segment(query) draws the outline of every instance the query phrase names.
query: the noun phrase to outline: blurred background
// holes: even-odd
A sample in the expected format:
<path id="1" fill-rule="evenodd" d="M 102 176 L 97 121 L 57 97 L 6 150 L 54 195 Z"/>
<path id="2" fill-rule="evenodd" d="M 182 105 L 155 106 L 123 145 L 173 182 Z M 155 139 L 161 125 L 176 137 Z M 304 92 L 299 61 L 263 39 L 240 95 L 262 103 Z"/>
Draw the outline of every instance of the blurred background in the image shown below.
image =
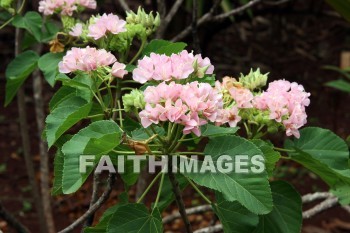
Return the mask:
<path id="1" fill-rule="evenodd" d="M 195 49 L 212 60 L 218 80 L 225 76 L 239 77 L 240 73 L 247 74 L 251 68 L 260 68 L 263 73 L 269 72 L 269 80 L 284 79 L 302 84 L 311 95 L 311 106 L 307 108 L 308 126 L 317 126 L 330 129 L 345 140 L 350 134 L 350 74 L 346 71 L 350 64 L 350 24 L 346 19 L 349 13 L 344 6 L 338 11 L 332 7 L 338 1 L 310 0 L 262 0 L 238 14 L 219 20 L 211 20 L 201 23 L 201 19 L 211 10 L 215 15 L 231 11 L 247 4 L 249 0 L 198 1 L 196 12 L 199 24 L 196 35 L 182 33 L 184 29 L 192 24 L 193 4 L 192 0 L 183 0 L 180 7 L 163 32 L 156 34 L 159 38 L 184 41 L 188 44 L 188 50 Z M 15 99 L 7 108 L 0 107 L 0 200 L 4 206 L 33 232 L 39 232 L 39 226 L 31 194 L 25 165 L 18 121 L 18 109 Z M 62 229 L 82 214 L 89 206 L 92 184 L 90 179 L 80 191 L 73 195 L 57 196 L 52 198 L 53 215 L 57 229 Z M 339 207 L 334 207 L 310 219 L 304 220 L 303 233 L 331 233 L 350 232 L 350 214 Z M 314 175 L 296 164 L 282 161 L 276 171 L 275 179 L 285 179 L 291 182 L 301 194 L 327 190 L 327 186 Z M 98 1 L 98 9 L 94 11 L 85 11 L 81 18 L 86 20 L 91 14 L 102 13 L 115 13 L 124 18 L 126 6 L 135 11 L 140 5 L 148 11 L 157 11 L 160 1 L 167 12 L 172 7 L 175 1 L 137 0 L 124 1 L 112 0 Z M 34 162 L 37 180 L 40 172 L 39 140 L 33 103 L 32 79 L 28 79 L 25 84 L 25 96 L 27 119 L 30 135 L 31 154 Z M 1 90 L 0 103 L 4 104 L 5 82 L 5 71 L 7 64 L 14 58 L 14 28 L 10 26 L 0 29 L 0 86 Z M 206 226 L 212 221 L 213 217 L 211 213 L 189 216 L 195 228 Z M 44 82 L 43 91 L 43 101 L 46 107 L 58 84 L 54 89 Z M 184 196 L 187 206 L 195 205 L 202 200 L 194 196 L 191 189 L 187 189 Z M 180 220 L 165 227 L 167 232 L 181 232 L 182 224 Z M 118 202 L 116 196 L 123 191 L 118 182 L 110 198 L 109 205 Z M 0 218 L 0 229 L 4 232 L 13 232 L 6 222 Z M 37 10 L 38 1 L 31 1 L 27 3 L 27 10 Z M 50 179 L 52 182 L 53 159 L 54 151 L 49 151 L 50 163 Z M 270 139 L 278 143 L 283 143 L 283 136 Z M 176 207 L 172 205 L 166 212 L 171 213 Z M 44 51 L 48 51 L 50 46 L 46 45 Z M 97 215 L 101 214 L 105 208 L 99 210 Z"/>

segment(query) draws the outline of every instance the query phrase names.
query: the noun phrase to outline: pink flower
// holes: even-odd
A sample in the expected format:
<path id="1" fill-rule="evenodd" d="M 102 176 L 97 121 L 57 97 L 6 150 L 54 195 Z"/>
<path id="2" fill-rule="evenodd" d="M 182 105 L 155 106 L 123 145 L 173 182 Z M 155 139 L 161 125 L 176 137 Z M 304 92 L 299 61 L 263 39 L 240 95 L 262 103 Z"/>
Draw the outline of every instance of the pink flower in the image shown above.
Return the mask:
<path id="1" fill-rule="evenodd" d="M 98 67 L 107 66 L 117 61 L 116 60 L 115 56 L 109 52 L 103 49 L 98 50 L 95 48 L 90 48 L 89 46 L 85 48 L 76 48 L 74 46 L 71 50 L 67 51 L 67 53 L 63 58 L 63 59 L 59 64 L 59 72 L 64 73 L 68 73 L 73 72 L 77 70 L 85 71 L 89 71 L 96 70 Z"/>
<path id="2" fill-rule="evenodd" d="M 117 77 L 122 79 L 128 72 L 125 70 L 126 66 L 125 64 L 117 62 L 115 62 L 112 67 L 112 71 L 111 72 L 113 76 Z"/>
<path id="3" fill-rule="evenodd" d="M 82 34 L 83 26 L 81 23 L 77 23 L 71 30 L 69 33 L 69 35 L 73 36 L 78 37 Z"/>
<path id="4" fill-rule="evenodd" d="M 95 21 L 91 24 L 90 25 L 88 29 L 89 30 L 88 37 L 92 37 L 96 40 L 105 36 L 109 32 L 113 34 L 118 34 L 126 31 L 125 24 L 126 26 L 126 21 L 119 19 L 118 15 L 108 14 L 104 14 L 100 17 L 95 18 Z"/>
<path id="5" fill-rule="evenodd" d="M 62 15 L 67 15 L 71 16 L 75 10 L 76 11 L 78 8 L 78 6 L 82 6 L 87 8 L 94 9 L 96 8 L 96 1 L 92 0 L 41 0 L 39 3 L 39 12 L 41 12 L 45 15 L 51 15 L 55 13 L 59 13 Z"/>
<path id="6" fill-rule="evenodd" d="M 233 87 L 229 89 L 229 91 L 232 97 L 235 101 L 237 105 L 238 108 L 252 108 L 253 106 L 251 102 L 254 98 L 253 93 L 249 90 L 250 89 Z"/>
<path id="7" fill-rule="evenodd" d="M 138 82 L 143 83 L 151 80 L 162 81 L 167 81 L 185 79 L 189 77 L 194 74 L 201 78 L 198 74 L 200 69 L 207 74 L 212 74 L 213 70 L 213 66 L 210 64 L 210 60 L 208 58 L 202 59 L 201 55 L 197 55 L 195 56 L 191 53 L 189 53 L 185 50 L 177 54 L 172 54 L 169 58 L 169 56 L 152 53 L 148 56 L 146 56 L 142 59 L 138 61 L 138 66 L 133 72 L 133 79 Z"/>
<path id="8" fill-rule="evenodd" d="M 183 133 L 187 134 L 191 132 L 195 133 L 196 135 L 200 135 L 200 126 L 205 124 L 209 121 L 214 123 L 217 119 L 218 113 L 223 106 L 222 99 L 222 95 L 219 93 L 207 83 L 201 83 L 195 82 L 185 84 L 187 85 L 176 84 L 174 81 L 167 85 L 164 81 L 157 86 L 148 86 L 144 92 L 146 107 L 140 114 L 141 122 L 144 127 L 148 127 L 152 123 L 156 124 L 167 121 L 179 124 L 184 126 Z"/>
<path id="9" fill-rule="evenodd" d="M 218 117 L 216 121 L 216 125 L 220 126 L 221 125 L 228 123 L 230 127 L 236 127 L 241 118 L 238 114 L 238 108 L 235 106 L 234 106 L 230 109 L 221 109 L 218 113 Z"/>
<path id="10" fill-rule="evenodd" d="M 278 81 L 271 82 L 266 92 L 263 92 L 260 96 L 256 96 L 253 101 L 254 107 L 261 110 L 268 110 L 270 118 L 278 122 L 282 122 L 286 129 L 287 136 L 295 135 L 295 137 L 300 137 L 298 129 L 307 123 L 307 116 L 304 108 L 310 104 L 310 98 L 309 100 L 310 93 L 305 92 L 303 86 L 296 83 L 291 83 L 287 81 L 283 80 L 276 80 Z"/>

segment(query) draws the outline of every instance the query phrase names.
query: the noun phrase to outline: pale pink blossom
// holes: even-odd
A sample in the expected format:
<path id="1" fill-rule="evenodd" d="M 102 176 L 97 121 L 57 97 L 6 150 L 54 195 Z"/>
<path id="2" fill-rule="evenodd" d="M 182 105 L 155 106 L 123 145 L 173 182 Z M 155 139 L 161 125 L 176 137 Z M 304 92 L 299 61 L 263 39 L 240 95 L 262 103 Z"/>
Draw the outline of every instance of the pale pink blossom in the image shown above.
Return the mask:
<path id="1" fill-rule="evenodd" d="M 88 34 L 89 37 L 93 37 L 96 40 L 101 38 L 108 35 L 107 34 L 107 33 L 118 34 L 126 31 L 125 24 L 126 26 L 126 21 L 125 21 L 121 19 L 116 15 L 112 14 L 103 14 L 103 15 L 94 19 L 93 23 L 90 24 L 88 28 L 89 31 Z"/>
<path id="2" fill-rule="evenodd" d="M 78 37 L 82 34 L 83 29 L 83 25 L 81 23 L 77 23 L 71 30 L 69 33 L 69 35 L 73 36 Z"/>
<path id="3" fill-rule="evenodd" d="M 298 129 L 307 123 L 307 116 L 304 108 L 310 104 L 310 98 L 309 100 L 310 93 L 305 92 L 304 87 L 296 83 L 291 83 L 285 80 L 276 80 L 278 81 L 271 82 L 266 92 L 264 92 L 260 95 L 256 96 L 253 101 L 254 107 L 261 110 L 265 110 L 269 111 L 269 118 L 278 122 L 282 122 L 286 129 L 287 136 L 293 135 L 296 137 L 300 136 Z"/>
<path id="4" fill-rule="evenodd" d="M 121 78 L 122 79 L 128 72 L 125 70 L 126 66 L 125 64 L 117 62 L 115 62 L 112 67 L 111 74 L 112 72 L 112 75 L 118 78 Z"/>
<path id="5" fill-rule="evenodd" d="M 167 84 L 164 82 L 156 86 L 148 86 L 144 92 L 146 106 L 144 110 L 139 113 L 143 127 L 148 127 L 149 125 L 167 121 L 179 124 L 184 126 L 183 133 L 187 134 L 192 132 L 198 136 L 200 135 L 200 126 L 208 123 L 208 121 L 215 123 L 218 117 L 218 112 L 223 108 L 222 96 L 216 89 L 212 88 L 209 84 L 205 83 L 192 82 L 185 85 L 177 84 L 174 82 Z"/>
<path id="6" fill-rule="evenodd" d="M 96 8 L 96 1 L 92 0 L 41 0 L 39 3 L 39 12 L 41 12 L 45 15 L 51 15 L 55 13 L 59 13 L 62 15 L 67 15 L 72 16 L 73 12 L 77 10 L 79 5 L 80 6 L 87 8 L 94 9 Z"/>
<path id="7" fill-rule="evenodd" d="M 209 58 L 202 58 L 200 54 L 195 56 L 191 53 L 189 53 L 185 50 L 184 50 L 178 54 L 173 54 L 169 56 L 152 53 L 151 52 L 150 56 L 146 56 L 138 61 L 137 67 L 133 72 L 133 79 L 138 82 L 143 83 L 152 80 L 160 81 L 164 81 L 179 80 L 189 78 L 193 74 L 200 78 L 204 75 L 198 76 L 199 70 L 200 70 L 206 74 L 212 74 L 214 69 L 210 62 Z"/>
<path id="8" fill-rule="evenodd" d="M 229 89 L 229 92 L 236 103 L 238 108 L 253 108 L 252 101 L 254 98 L 254 97 L 251 91 L 248 89 L 241 87 L 242 88 L 233 87 Z"/>
<path id="9" fill-rule="evenodd" d="M 77 48 L 73 47 L 71 50 L 67 51 L 66 55 L 64 56 L 62 61 L 58 64 L 59 68 L 59 72 L 64 73 L 68 73 L 73 72 L 78 70 L 85 71 L 90 71 L 95 70 L 99 67 L 108 66 L 112 64 L 117 61 L 114 55 L 103 49 L 90 48 L 89 46 L 85 48 Z"/>
<path id="10" fill-rule="evenodd" d="M 218 117 L 216 120 L 216 125 L 220 126 L 221 125 L 228 123 L 230 127 L 236 127 L 238 123 L 239 122 L 241 121 L 241 117 L 239 116 L 239 112 L 237 107 L 236 106 L 232 106 L 232 108 L 226 109 L 222 109 L 219 111 L 218 112 Z"/>

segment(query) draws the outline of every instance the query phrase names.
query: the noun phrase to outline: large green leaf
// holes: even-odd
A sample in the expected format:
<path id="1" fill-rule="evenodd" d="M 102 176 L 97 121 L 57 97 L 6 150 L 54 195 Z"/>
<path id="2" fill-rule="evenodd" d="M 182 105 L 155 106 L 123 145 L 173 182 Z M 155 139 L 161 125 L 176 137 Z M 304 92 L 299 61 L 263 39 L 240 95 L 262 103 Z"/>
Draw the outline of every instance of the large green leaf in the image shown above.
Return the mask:
<path id="1" fill-rule="evenodd" d="M 174 53 L 176 54 L 177 53 L 181 52 L 187 45 L 186 43 L 180 42 L 172 42 L 164 40 L 153 40 L 148 44 L 146 45 L 142 53 L 142 55 L 147 56 L 149 56 L 151 52 L 158 54 L 164 54 L 168 56 L 169 56 Z"/>
<path id="2" fill-rule="evenodd" d="M 202 136 L 211 137 L 227 135 L 234 134 L 238 131 L 239 127 L 223 127 L 215 126 L 211 124 L 208 124 L 201 126 L 201 132 Z"/>
<path id="3" fill-rule="evenodd" d="M 19 15 L 19 14 L 15 16 L 12 22 L 12 24 L 16 27 L 25 29 L 33 35 L 38 42 L 42 41 L 41 40 L 42 28 L 42 19 L 40 14 L 36 12 L 32 11 L 28 11 L 24 16 Z"/>
<path id="4" fill-rule="evenodd" d="M 6 89 L 5 106 L 9 104 L 10 103 L 20 87 L 24 82 L 29 75 L 35 70 L 37 66 L 37 62 L 39 58 L 39 55 L 33 51 L 27 51 L 22 53 L 15 57 L 15 59 L 10 62 L 6 69 Z"/>
<path id="5" fill-rule="evenodd" d="M 346 20 L 350 21 L 350 1 L 348 0 L 326 0 L 326 2 L 330 5 L 343 16 Z"/>
<path id="6" fill-rule="evenodd" d="M 328 184 L 332 190 L 334 194 L 338 196 L 341 203 L 346 204 L 350 203 L 350 199 L 347 194 L 350 190 L 350 170 L 348 162 L 349 160 L 349 152 L 346 143 L 340 138 L 330 131 L 325 129 L 315 128 L 306 128 L 300 131 L 301 137 L 293 141 L 289 140 L 285 142 L 285 148 L 295 150 L 295 152 L 290 152 L 289 154 L 293 160 L 299 163 L 316 174 Z"/>
<path id="7" fill-rule="evenodd" d="M 327 86 L 332 87 L 339 90 L 349 93 L 350 93 L 350 82 L 348 81 L 342 80 L 344 79 L 338 79 L 340 80 L 331 81 L 326 83 Z"/>
<path id="8" fill-rule="evenodd" d="M 270 178 L 271 177 L 273 176 L 273 172 L 275 168 L 276 163 L 277 163 L 281 156 L 279 152 L 278 152 L 273 149 L 273 145 L 266 142 L 262 140 L 258 139 L 254 139 L 250 141 L 252 142 L 263 152 L 265 159 L 266 170 Z"/>
<path id="9" fill-rule="evenodd" d="M 157 208 L 153 209 L 150 214 L 148 210 L 145 205 L 141 204 L 125 204 L 116 209 L 108 224 L 106 233 L 126 232 L 129 233 L 162 233 L 163 231 L 162 221 L 160 213 Z"/>
<path id="10" fill-rule="evenodd" d="M 255 229 L 258 224 L 259 220 L 258 216 L 252 213 L 244 207 L 237 201 L 233 202 L 226 201 L 222 196 L 222 194 L 218 193 L 216 195 L 217 203 L 212 206 L 214 211 L 217 215 L 221 222 L 222 223 L 224 232 L 235 233 L 251 233 Z"/>
<path id="11" fill-rule="evenodd" d="M 55 82 L 55 79 L 58 73 L 58 63 L 61 61 L 64 54 L 62 53 L 47 53 L 40 57 L 40 58 L 38 61 L 38 66 L 41 71 L 42 71 L 47 82 L 52 86 L 54 86 Z"/>
<path id="12" fill-rule="evenodd" d="M 247 172 L 249 173 L 240 173 L 236 172 L 222 173 L 218 171 L 217 172 L 197 173 L 185 173 L 186 176 L 190 178 L 198 184 L 221 192 L 226 200 L 231 201 L 237 201 L 252 212 L 258 214 L 265 214 L 271 211 L 272 207 L 272 198 L 266 171 L 259 173 Z M 264 155 L 254 144 L 243 138 L 235 136 L 223 136 L 221 137 L 216 137 L 211 139 L 207 145 L 204 152 L 206 155 L 210 155 L 215 162 L 220 155 L 229 155 L 234 162 L 236 156 L 241 155 L 248 155 L 247 168 L 254 167 L 251 160 L 254 155 Z"/>
<path id="13" fill-rule="evenodd" d="M 50 111 L 54 111 L 52 110 L 57 107 L 60 103 L 69 98 L 77 95 L 76 93 L 76 89 L 71 87 L 65 86 L 63 86 L 59 89 L 58 89 L 52 97 L 49 103 L 49 107 Z"/>
<path id="14" fill-rule="evenodd" d="M 48 142 L 48 146 L 51 147 L 58 138 L 65 132 L 75 124 L 88 115 L 92 105 L 92 102 L 88 102 L 78 96 L 73 96 L 63 101 L 47 116 L 46 121 L 46 137 Z"/>
<path id="15" fill-rule="evenodd" d="M 349 151 L 346 142 L 329 130 L 315 127 L 309 127 L 301 130 L 299 139 L 289 140 L 286 141 L 285 146 L 290 149 L 297 148 L 309 154 L 314 158 L 326 164 L 331 168 L 340 170 L 349 169 L 348 161 L 349 159 Z M 290 153 L 291 156 L 295 155 L 295 153 Z"/>
<path id="16" fill-rule="evenodd" d="M 103 214 L 99 221 L 95 226 L 86 228 L 84 229 L 84 233 L 106 233 L 106 230 L 109 222 L 113 215 L 121 205 L 119 204 L 117 204 L 107 209 Z"/>
<path id="17" fill-rule="evenodd" d="M 62 150 L 64 157 L 63 179 L 62 184 L 62 189 L 64 194 L 72 193 L 78 190 L 95 167 L 93 166 L 88 166 L 85 173 L 80 173 L 79 169 L 80 165 L 80 155 L 94 155 L 95 157 L 94 164 L 96 165 L 102 155 L 106 155 L 114 148 L 120 144 L 122 131 L 114 121 L 104 120 L 91 123 L 91 124 L 77 133 L 67 142 L 63 145 Z"/>
<path id="18" fill-rule="evenodd" d="M 300 233 L 301 229 L 302 219 L 302 204 L 300 196 L 295 190 L 292 186 L 285 182 L 281 181 L 273 182 L 272 181 L 271 186 L 274 206 L 272 211 L 266 215 L 261 215 L 259 218 L 259 224 L 256 229 L 253 233 Z"/>

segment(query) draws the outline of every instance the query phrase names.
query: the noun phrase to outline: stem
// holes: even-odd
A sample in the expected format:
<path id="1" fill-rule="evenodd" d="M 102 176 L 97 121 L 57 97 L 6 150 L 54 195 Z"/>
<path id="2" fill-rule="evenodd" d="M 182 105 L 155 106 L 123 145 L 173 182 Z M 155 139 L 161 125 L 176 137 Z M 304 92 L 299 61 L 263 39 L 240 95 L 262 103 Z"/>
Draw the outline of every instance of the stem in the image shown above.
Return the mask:
<path id="1" fill-rule="evenodd" d="M 140 203 L 144 198 L 155 183 L 158 179 L 163 173 L 161 172 L 160 171 L 157 175 L 152 181 L 146 189 L 141 196 L 137 201 L 137 203 Z"/>
<path id="2" fill-rule="evenodd" d="M 295 150 L 286 149 L 277 147 L 274 147 L 274 151 L 275 150 L 283 152 L 295 152 Z"/>
<path id="3" fill-rule="evenodd" d="M 181 195 L 181 191 L 179 187 L 179 184 L 175 176 L 172 171 L 172 160 L 171 158 L 168 162 L 169 179 L 170 179 L 173 190 L 173 191 L 177 205 L 179 209 L 180 214 L 185 225 L 185 227 L 186 233 L 191 233 L 193 232 L 187 215 L 186 212 L 185 206 Z"/>
<path id="4" fill-rule="evenodd" d="M 135 155 L 135 152 L 127 151 L 122 151 L 112 150 L 113 152 L 119 155 Z"/>
<path id="5" fill-rule="evenodd" d="M 123 128 L 123 122 L 122 111 L 121 110 L 117 111 L 119 112 L 119 115 L 120 127 Z M 120 110 L 121 108 L 121 104 L 119 98 L 117 101 L 117 105 Z"/>
<path id="6" fill-rule="evenodd" d="M 30 231 L 23 225 L 10 213 L 5 209 L 1 203 L 0 204 L 0 217 L 3 219 L 19 233 L 29 233 Z"/>
<path id="7" fill-rule="evenodd" d="M 147 40 L 146 38 L 142 38 L 141 46 L 140 47 L 137 53 L 132 59 L 129 63 L 130 64 L 131 64 L 136 61 L 139 56 L 140 56 L 141 52 L 142 52 Z"/>
<path id="8" fill-rule="evenodd" d="M 183 155 L 204 155 L 204 153 L 202 152 L 178 152 L 178 154 Z"/>
<path id="9" fill-rule="evenodd" d="M 156 208 L 159 201 L 160 196 L 163 185 L 165 173 L 162 173 L 161 179 L 160 182 L 158 191 L 154 206 L 154 208 Z"/>
<path id="10" fill-rule="evenodd" d="M 191 181 L 193 180 L 190 180 L 190 179 L 186 177 L 186 178 L 189 182 L 191 185 L 197 192 L 207 203 L 211 205 L 213 203 L 202 193 L 204 192 L 201 192 L 199 188 Z"/>
<path id="11" fill-rule="evenodd" d="M 99 181 L 99 174 L 95 173 L 93 177 L 93 186 L 92 195 L 91 197 L 89 209 L 95 204 L 98 199 L 98 190 L 100 182 Z M 83 228 L 91 226 L 94 220 L 94 218 L 95 214 L 93 212 L 86 220 Z"/>

